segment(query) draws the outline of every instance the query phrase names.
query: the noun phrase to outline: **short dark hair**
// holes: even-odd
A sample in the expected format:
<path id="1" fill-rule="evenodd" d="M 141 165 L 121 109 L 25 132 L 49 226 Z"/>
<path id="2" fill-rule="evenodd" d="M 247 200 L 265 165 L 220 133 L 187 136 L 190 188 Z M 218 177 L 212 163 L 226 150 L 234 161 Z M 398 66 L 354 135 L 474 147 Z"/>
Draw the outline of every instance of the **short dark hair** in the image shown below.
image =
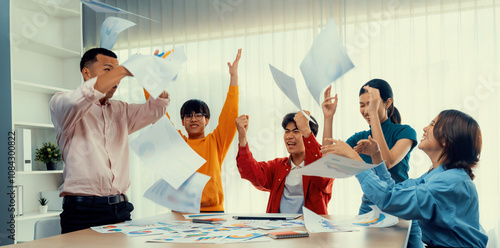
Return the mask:
<path id="1" fill-rule="evenodd" d="M 93 63 L 97 62 L 97 56 L 98 54 L 102 54 L 102 55 L 114 58 L 117 58 L 117 55 L 113 52 L 107 49 L 103 48 L 93 48 L 89 50 L 85 52 L 85 53 L 82 57 L 80 63 L 80 71 L 82 71 L 84 67 L 88 67 L 87 68 L 91 67 Z"/>
<path id="2" fill-rule="evenodd" d="M 434 127 L 433 134 L 436 140 L 440 143 L 444 143 L 444 149 L 439 158 L 442 162 L 444 169 L 460 168 L 465 170 L 472 180 L 475 178 L 471 168 L 475 168 L 479 160 L 482 147 L 482 137 L 479 125 L 472 117 L 458 110 L 443 110 L 438 116 Z"/>
<path id="3" fill-rule="evenodd" d="M 296 113 L 289 113 L 283 118 L 282 125 L 283 129 L 286 129 L 286 126 L 291 122 L 295 123 L 294 118 Z M 309 126 L 314 136 L 316 136 L 318 132 L 318 124 L 316 124 L 311 121 L 309 121 Z M 317 123 L 316 119 L 311 115 L 311 119 L 315 121 Z"/>
<path id="4" fill-rule="evenodd" d="M 182 120 L 186 114 L 191 114 L 192 112 L 199 113 L 204 113 L 206 118 L 210 119 L 210 111 L 208 106 L 204 101 L 196 99 L 193 99 L 186 101 L 182 106 L 180 110 L 180 115 Z"/>
<path id="5" fill-rule="evenodd" d="M 401 122 L 401 116 L 398 110 L 394 106 L 394 102 L 393 92 L 391 87 L 387 81 L 380 79 L 372 79 L 366 83 L 362 86 L 359 92 L 359 96 L 360 96 L 367 91 L 364 88 L 364 86 L 370 86 L 370 87 L 378 89 L 380 93 L 381 98 L 385 104 L 389 97 L 393 99 L 393 101 L 391 105 L 387 110 L 387 114 L 393 123 L 400 124 Z"/>

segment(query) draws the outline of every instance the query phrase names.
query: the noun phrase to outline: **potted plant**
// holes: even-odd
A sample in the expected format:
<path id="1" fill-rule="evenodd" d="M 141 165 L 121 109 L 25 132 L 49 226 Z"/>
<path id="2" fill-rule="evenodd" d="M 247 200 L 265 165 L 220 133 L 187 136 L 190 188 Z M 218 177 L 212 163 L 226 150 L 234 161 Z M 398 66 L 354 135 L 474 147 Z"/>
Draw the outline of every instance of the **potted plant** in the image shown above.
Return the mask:
<path id="1" fill-rule="evenodd" d="M 40 205 L 39 207 L 39 211 L 42 215 L 43 214 L 47 213 L 48 207 L 48 205 L 47 205 L 49 201 L 44 197 L 40 197 L 39 200 Z"/>
<path id="2" fill-rule="evenodd" d="M 35 159 L 36 161 L 40 161 L 46 164 L 47 166 L 47 170 L 55 170 L 56 168 L 56 163 L 61 160 L 61 152 L 58 146 L 54 144 L 51 142 L 44 142 L 41 148 L 37 149 L 36 150 L 35 155 Z"/>

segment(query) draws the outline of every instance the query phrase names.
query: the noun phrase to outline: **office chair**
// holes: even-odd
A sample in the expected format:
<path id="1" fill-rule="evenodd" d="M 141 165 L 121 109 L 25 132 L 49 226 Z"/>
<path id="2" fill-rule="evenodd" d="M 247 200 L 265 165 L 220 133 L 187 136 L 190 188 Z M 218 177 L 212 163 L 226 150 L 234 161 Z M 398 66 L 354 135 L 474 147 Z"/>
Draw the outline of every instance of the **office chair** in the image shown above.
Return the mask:
<path id="1" fill-rule="evenodd" d="M 60 218 L 58 217 L 54 217 L 56 218 L 49 218 L 43 219 L 36 221 L 35 225 L 34 226 L 34 240 L 35 240 L 52 236 L 61 234 Z"/>

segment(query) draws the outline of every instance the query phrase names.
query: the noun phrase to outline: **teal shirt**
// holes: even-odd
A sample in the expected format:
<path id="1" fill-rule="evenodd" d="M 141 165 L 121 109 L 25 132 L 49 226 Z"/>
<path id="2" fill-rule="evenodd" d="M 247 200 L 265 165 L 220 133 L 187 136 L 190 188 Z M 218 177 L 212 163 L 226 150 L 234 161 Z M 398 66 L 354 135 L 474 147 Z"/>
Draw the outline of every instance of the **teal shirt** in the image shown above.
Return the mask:
<path id="1" fill-rule="evenodd" d="M 397 182 L 401 182 L 408 179 L 409 164 L 410 154 L 413 149 L 417 143 L 416 133 L 414 129 L 408 125 L 396 124 L 392 123 L 390 118 L 382 123 L 381 124 L 382 131 L 389 149 L 390 149 L 401 139 L 409 139 L 414 141 L 409 152 L 405 156 L 401 161 L 389 170 L 392 178 Z M 368 136 L 371 135 L 371 129 L 365 131 L 357 132 L 345 142 L 352 147 L 356 146 L 357 142 L 363 139 L 368 139 Z M 372 163 L 371 157 L 367 155 L 360 154 L 361 158 L 367 163 Z"/>

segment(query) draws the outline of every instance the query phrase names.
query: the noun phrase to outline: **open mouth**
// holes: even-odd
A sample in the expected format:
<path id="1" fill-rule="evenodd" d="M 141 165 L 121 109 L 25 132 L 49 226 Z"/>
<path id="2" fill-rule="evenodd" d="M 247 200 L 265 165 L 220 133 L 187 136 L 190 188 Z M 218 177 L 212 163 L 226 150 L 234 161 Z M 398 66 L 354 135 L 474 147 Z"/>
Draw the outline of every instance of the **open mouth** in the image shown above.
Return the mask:
<path id="1" fill-rule="evenodd" d="M 291 141 L 287 142 L 287 146 L 290 148 L 295 147 L 296 146 L 296 142 L 289 142 Z"/>

